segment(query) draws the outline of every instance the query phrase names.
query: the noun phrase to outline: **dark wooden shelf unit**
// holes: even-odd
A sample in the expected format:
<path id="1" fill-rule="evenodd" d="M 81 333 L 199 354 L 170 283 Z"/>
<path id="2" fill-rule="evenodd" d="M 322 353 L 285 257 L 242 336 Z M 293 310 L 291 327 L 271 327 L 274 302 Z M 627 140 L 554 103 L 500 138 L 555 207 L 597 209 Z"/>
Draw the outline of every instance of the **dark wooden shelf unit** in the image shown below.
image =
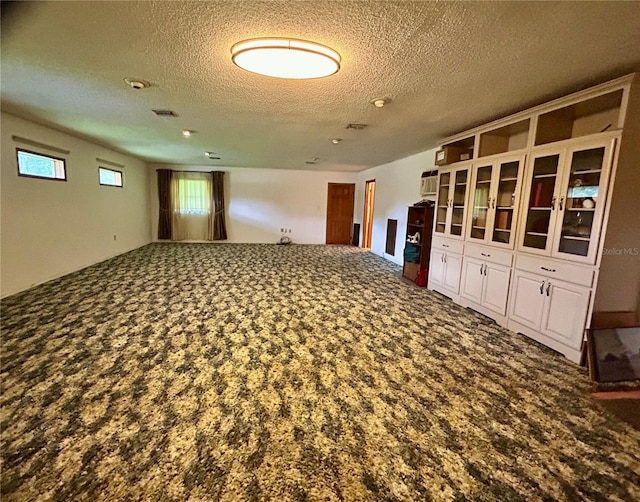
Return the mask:
<path id="1" fill-rule="evenodd" d="M 408 207 L 407 225 L 405 235 L 405 243 L 403 267 L 403 277 L 415 281 L 418 277 L 420 272 L 424 270 L 425 277 L 428 272 L 431 243 L 434 215 L 434 205 L 414 206 Z M 421 235 L 418 243 L 414 243 L 409 242 L 410 237 L 414 236 L 417 232 Z"/>

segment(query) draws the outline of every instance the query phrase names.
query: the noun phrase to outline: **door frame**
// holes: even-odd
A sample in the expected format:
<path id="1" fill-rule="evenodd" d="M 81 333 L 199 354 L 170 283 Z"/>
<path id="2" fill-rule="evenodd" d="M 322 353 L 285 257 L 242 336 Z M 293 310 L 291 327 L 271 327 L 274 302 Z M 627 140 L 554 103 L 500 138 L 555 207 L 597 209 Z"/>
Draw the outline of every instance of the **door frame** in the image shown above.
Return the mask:
<path id="1" fill-rule="evenodd" d="M 364 207 L 363 213 L 362 248 L 365 249 L 371 249 L 372 232 L 373 224 L 373 218 L 375 202 L 376 179 L 372 179 L 365 182 Z M 371 190 L 368 189 L 372 186 Z"/>

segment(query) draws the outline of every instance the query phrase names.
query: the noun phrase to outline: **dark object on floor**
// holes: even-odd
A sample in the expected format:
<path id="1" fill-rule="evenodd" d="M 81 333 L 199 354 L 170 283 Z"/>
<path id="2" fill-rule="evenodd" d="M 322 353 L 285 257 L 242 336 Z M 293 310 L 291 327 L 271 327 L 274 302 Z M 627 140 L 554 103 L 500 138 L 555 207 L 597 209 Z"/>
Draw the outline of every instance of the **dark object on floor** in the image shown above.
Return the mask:
<path id="1" fill-rule="evenodd" d="M 352 241 L 351 245 L 358 247 L 360 242 L 360 224 L 358 223 L 354 223 L 353 228 Z"/>
<path id="2" fill-rule="evenodd" d="M 610 391 L 593 393 L 592 396 L 598 404 L 608 412 L 614 415 L 620 419 L 626 422 L 634 428 L 640 431 L 640 390 L 630 391 L 628 390 L 624 391 Z"/>

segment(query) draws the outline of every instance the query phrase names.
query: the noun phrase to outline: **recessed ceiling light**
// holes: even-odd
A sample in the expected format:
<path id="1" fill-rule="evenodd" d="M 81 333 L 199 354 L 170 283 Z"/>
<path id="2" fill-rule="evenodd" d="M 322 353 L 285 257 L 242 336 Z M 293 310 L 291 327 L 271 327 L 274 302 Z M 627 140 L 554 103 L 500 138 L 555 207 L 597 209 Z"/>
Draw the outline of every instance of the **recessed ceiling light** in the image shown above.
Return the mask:
<path id="1" fill-rule="evenodd" d="M 390 102 L 391 102 L 391 98 L 376 98 L 371 101 L 371 105 L 372 104 L 378 108 L 382 108 L 383 107 Z"/>
<path id="2" fill-rule="evenodd" d="M 140 79 L 129 77 L 123 79 L 130 86 L 134 89 L 138 89 L 137 90 L 150 87 L 150 83 L 146 81 Z"/>
<path id="3" fill-rule="evenodd" d="M 341 142 L 343 140 L 340 138 L 334 138 L 332 139 L 329 140 L 334 144 L 337 144 Z"/>
<path id="4" fill-rule="evenodd" d="M 211 160 L 220 160 L 220 157 L 215 155 L 215 152 L 204 152 L 204 155 L 210 159 Z"/>
<path id="5" fill-rule="evenodd" d="M 194 132 L 195 131 L 187 130 L 189 129 L 185 129 L 181 131 L 181 132 L 184 138 L 190 138 Z"/>
<path id="6" fill-rule="evenodd" d="M 310 41 L 282 38 L 263 38 L 245 40 L 237 43 L 231 47 L 232 60 L 237 66 L 251 72 L 273 77 L 289 79 L 310 79 L 324 77 L 334 74 L 339 70 L 341 58 L 337 52 L 330 48 Z"/>

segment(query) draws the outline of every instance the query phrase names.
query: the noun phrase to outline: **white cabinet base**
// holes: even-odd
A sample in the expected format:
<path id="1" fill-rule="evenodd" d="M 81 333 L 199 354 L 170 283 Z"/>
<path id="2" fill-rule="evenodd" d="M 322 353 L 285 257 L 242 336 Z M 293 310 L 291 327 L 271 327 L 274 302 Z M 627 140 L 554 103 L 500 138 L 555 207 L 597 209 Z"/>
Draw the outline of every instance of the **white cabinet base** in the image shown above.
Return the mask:
<path id="1" fill-rule="evenodd" d="M 560 353 L 574 363 L 579 364 L 581 359 L 582 352 L 581 347 L 576 348 L 567 346 L 561 343 L 556 340 L 541 333 L 533 330 L 510 319 L 509 318 L 507 325 L 508 329 L 517 333 L 522 334 Z"/>
<path id="2" fill-rule="evenodd" d="M 444 287 L 440 284 L 438 284 L 433 281 L 429 280 L 427 285 L 427 289 L 438 292 L 454 301 L 456 303 L 460 304 L 460 295 L 452 292 L 451 290 Z"/>
<path id="3" fill-rule="evenodd" d="M 485 307 L 467 298 L 461 296 L 458 303 L 464 307 L 470 308 L 475 311 L 489 318 L 494 320 L 497 324 L 505 328 L 508 328 L 508 317 L 505 315 L 501 315 L 497 313 L 493 310 Z"/>

